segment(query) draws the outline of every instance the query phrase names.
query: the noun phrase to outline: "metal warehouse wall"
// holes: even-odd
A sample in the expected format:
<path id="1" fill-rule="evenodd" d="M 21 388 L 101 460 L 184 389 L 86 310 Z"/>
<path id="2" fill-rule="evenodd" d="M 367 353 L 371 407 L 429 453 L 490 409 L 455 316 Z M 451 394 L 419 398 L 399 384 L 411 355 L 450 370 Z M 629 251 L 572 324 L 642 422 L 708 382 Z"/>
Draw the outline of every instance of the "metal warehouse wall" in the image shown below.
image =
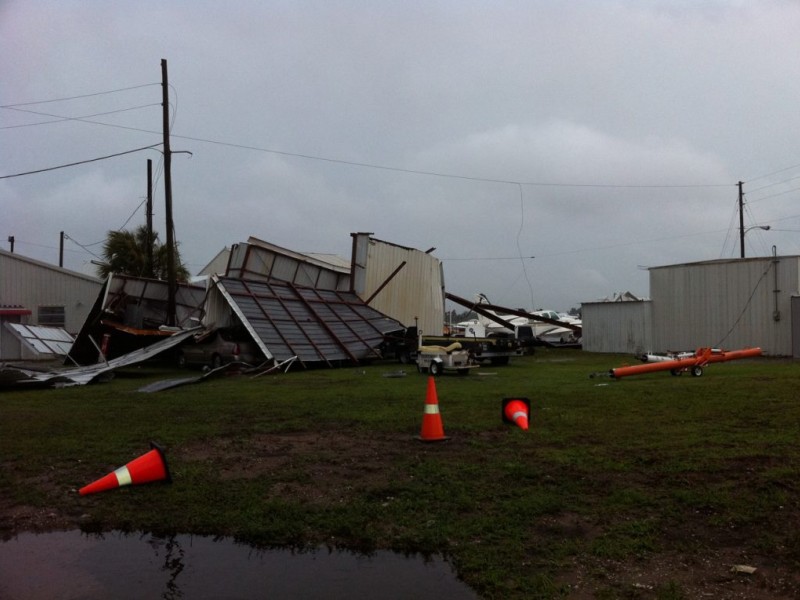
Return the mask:
<path id="1" fill-rule="evenodd" d="M 652 317 L 650 301 L 626 301 L 622 302 L 603 302 L 581 303 L 582 328 L 582 347 L 584 351 L 611 353 L 636 353 L 653 351 L 652 342 Z"/>
<path id="2" fill-rule="evenodd" d="M 98 279 L 5 251 L 0 250 L 0 305 L 20 305 L 33 311 L 26 323 L 34 325 L 38 324 L 37 314 L 39 306 L 63 306 L 65 315 L 65 329 L 74 335 L 79 331 L 93 305 L 102 286 L 102 281 Z"/>
<path id="3" fill-rule="evenodd" d="M 409 327 L 417 324 L 422 331 L 432 335 L 442 334 L 444 319 L 444 282 L 440 260 L 425 252 L 370 238 L 368 234 L 352 234 L 354 239 L 353 254 L 354 275 L 353 282 L 356 293 L 371 307 Z"/>
<path id="4" fill-rule="evenodd" d="M 650 293 L 652 305 L 654 351 L 677 350 L 689 350 L 707 346 L 734 349 L 750 347 L 761 347 L 765 354 L 787 356 L 792 354 L 791 323 L 791 297 L 798 294 L 798 273 L 800 257 L 795 256 L 771 257 L 714 261 L 650 268 Z"/>

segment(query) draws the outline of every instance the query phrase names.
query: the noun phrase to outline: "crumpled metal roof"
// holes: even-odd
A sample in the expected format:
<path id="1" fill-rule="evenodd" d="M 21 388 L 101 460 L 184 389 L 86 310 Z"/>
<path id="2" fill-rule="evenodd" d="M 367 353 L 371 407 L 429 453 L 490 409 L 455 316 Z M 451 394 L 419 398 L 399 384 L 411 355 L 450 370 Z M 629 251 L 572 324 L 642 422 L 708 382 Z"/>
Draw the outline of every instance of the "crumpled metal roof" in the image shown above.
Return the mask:
<path id="1" fill-rule="evenodd" d="M 403 329 L 403 325 L 370 307 L 353 292 L 326 290 L 299 286 L 283 281 L 252 281 L 235 278 L 214 276 L 212 280 L 245 325 L 268 358 L 285 360 L 294 356 L 303 364 L 317 362 L 331 363 L 342 362 L 356 363 L 365 359 L 379 357 L 378 347 L 383 343 L 386 334 Z"/>
<path id="2" fill-rule="evenodd" d="M 175 333 L 168 337 L 147 347 L 141 348 L 117 358 L 87 366 L 41 371 L 6 365 L 0 365 L 0 388 L 16 385 L 84 385 L 95 381 L 119 368 L 133 365 L 154 357 L 160 353 L 181 343 L 199 331 L 200 326 Z"/>

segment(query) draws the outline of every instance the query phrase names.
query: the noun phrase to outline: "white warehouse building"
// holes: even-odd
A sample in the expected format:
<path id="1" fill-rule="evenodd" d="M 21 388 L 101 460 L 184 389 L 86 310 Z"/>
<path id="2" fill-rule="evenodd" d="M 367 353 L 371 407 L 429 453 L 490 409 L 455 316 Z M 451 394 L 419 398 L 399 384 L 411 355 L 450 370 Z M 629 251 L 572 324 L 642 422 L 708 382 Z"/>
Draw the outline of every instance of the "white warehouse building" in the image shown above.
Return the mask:
<path id="1" fill-rule="evenodd" d="M 649 268 L 650 300 L 628 302 L 590 302 L 582 304 L 583 332 L 583 349 L 587 351 L 633 353 L 693 350 L 702 347 L 733 349 L 760 347 L 766 355 L 800 357 L 800 256 L 773 256 L 739 259 L 724 259 Z"/>
<path id="2" fill-rule="evenodd" d="M 0 360 L 36 359 L 36 355 L 27 350 L 13 334 L 8 324 L 17 324 L 63 328 L 67 332 L 73 335 L 79 331 L 99 293 L 102 280 L 0 249 Z"/>

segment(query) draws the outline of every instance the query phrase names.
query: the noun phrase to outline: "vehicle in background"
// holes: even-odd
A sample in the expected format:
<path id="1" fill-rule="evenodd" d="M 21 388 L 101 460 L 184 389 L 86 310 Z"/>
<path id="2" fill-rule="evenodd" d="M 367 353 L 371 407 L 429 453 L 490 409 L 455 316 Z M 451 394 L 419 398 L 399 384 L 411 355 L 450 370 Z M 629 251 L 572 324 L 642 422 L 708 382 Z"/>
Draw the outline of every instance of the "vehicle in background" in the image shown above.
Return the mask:
<path id="1" fill-rule="evenodd" d="M 179 347 L 177 353 L 177 361 L 179 366 L 206 366 L 212 369 L 234 362 L 243 362 L 254 366 L 263 362 L 265 357 L 247 331 L 242 328 L 217 328 L 202 332 Z"/>

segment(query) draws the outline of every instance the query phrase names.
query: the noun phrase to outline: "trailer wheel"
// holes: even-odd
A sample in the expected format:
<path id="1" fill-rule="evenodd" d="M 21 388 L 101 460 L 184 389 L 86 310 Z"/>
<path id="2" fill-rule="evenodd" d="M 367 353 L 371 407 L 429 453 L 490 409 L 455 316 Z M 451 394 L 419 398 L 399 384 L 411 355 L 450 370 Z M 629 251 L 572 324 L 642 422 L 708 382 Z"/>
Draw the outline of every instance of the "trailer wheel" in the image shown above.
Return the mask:
<path id="1" fill-rule="evenodd" d="M 432 361 L 429 367 L 429 371 L 430 375 L 435 376 L 437 376 L 441 374 L 442 369 L 441 365 L 437 362 L 436 361 Z"/>
<path id="2" fill-rule="evenodd" d="M 672 376 L 680 376 L 682 373 L 683 372 L 679 369 L 672 369 L 670 372 Z"/>
<path id="3" fill-rule="evenodd" d="M 700 366 L 693 366 L 691 369 L 691 375 L 694 377 L 698 377 L 702 376 L 703 372 L 703 368 Z"/>

